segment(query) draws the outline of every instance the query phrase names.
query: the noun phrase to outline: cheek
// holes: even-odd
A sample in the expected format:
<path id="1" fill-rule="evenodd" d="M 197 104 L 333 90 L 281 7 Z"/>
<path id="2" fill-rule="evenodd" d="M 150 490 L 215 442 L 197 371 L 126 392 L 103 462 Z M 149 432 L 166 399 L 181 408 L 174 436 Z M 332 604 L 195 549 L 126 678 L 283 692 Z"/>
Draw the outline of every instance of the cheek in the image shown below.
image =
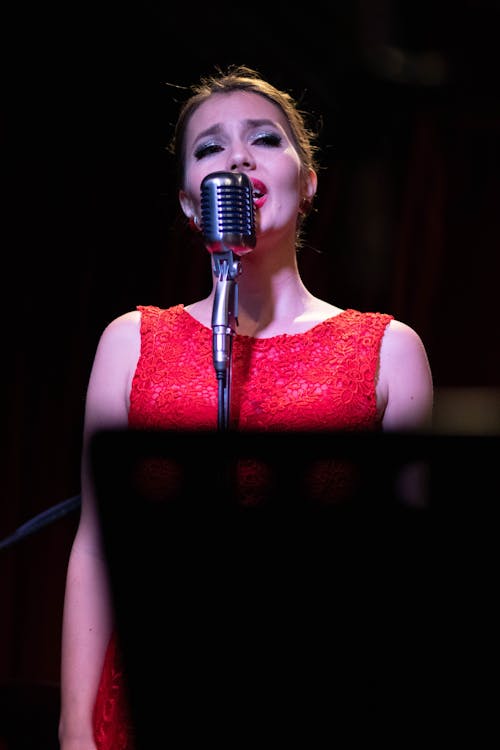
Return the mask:
<path id="1" fill-rule="evenodd" d="M 200 188 L 202 177 L 199 177 L 192 172 L 186 175 L 184 190 L 189 197 L 195 207 L 198 208 L 200 203 L 201 197 L 201 193 Z"/>
<path id="2" fill-rule="evenodd" d="M 288 165 L 288 169 L 289 169 L 297 175 L 300 175 L 302 170 L 301 162 L 299 156 L 293 147 L 288 147 L 284 152 L 285 161 Z"/>
<path id="3" fill-rule="evenodd" d="M 206 166 L 203 163 L 192 160 L 186 167 L 185 174 L 185 189 L 192 197 L 199 196 L 201 183 L 207 172 Z"/>
<path id="4" fill-rule="evenodd" d="M 282 172 L 280 183 L 280 191 L 283 199 L 288 204 L 297 204 L 300 202 L 301 190 L 301 179 L 299 171 L 295 167 Z"/>
<path id="5" fill-rule="evenodd" d="M 282 161 L 280 170 L 282 187 L 300 194 L 301 188 L 301 166 L 295 151 L 291 150 L 290 152 L 285 152 L 286 158 Z"/>

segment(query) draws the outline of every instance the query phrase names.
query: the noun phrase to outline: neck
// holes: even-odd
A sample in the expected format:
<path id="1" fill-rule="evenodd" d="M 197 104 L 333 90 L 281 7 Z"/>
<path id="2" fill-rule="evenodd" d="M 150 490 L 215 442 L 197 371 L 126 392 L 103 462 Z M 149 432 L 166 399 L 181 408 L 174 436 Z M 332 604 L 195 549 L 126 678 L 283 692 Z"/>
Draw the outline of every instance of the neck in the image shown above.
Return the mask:
<path id="1" fill-rule="evenodd" d="M 253 251 L 241 257 L 241 273 L 236 280 L 238 288 L 237 292 L 238 334 L 255 337 L 268 337 L 287 333 L 291 334 L 305 331 L 320 321 L 338 312 L 337 308 L 314 297 L 305 286 L 299 274 L 296 253 L 286 249 L 282 252 L 266 252 L 265 248 L 260 247 L 257 251 Z M 188 311 L 208 328 L 211 324 L 212 314 L 217 287 L 217 280 L 214 276 L 212 291 L 208 297 L 187 307 Z"/>

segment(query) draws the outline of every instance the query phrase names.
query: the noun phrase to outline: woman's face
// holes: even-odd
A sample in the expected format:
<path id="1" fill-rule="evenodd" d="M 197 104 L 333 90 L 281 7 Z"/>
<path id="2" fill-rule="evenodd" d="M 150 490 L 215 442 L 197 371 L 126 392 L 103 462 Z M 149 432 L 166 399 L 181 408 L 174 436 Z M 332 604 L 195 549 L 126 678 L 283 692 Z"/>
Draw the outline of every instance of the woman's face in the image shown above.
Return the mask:
<path id="1" fill-rule="evenodd" d="M 257 238 L 268 233 L 295 230 L 300 203 L 303 198 L 312 198 L 316 188 L 316 176 L 314 172 L 304 177 L 299 156 L 292 139 L 286 118 L 279 107 L 260 95 L 245 91 L 236 91 L 229 94 L 215 94 L 199 106 L 192 115 L 187 125 L 185 141 L 185 182 L 179 196 L 184 213 L 189 217 L 200 217 L 201 183 L 204 177 L 211 173 L 221 171 L 246 173 L 253 183 Z"/>

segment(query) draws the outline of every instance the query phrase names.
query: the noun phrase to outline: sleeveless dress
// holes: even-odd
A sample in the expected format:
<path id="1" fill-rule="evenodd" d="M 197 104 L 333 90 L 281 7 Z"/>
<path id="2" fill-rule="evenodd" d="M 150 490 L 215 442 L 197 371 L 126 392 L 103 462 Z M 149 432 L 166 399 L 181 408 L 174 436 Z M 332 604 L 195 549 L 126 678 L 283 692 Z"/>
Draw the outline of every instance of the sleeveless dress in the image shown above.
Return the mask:
<path id="1" fill-rule="evenodd" d="M 235 334 L 233 342 L 230 428 L 238 430 L 285 431 L 356 430 L 371 431 L 380 429 L 375 390 L 381 342 L 392 315 L 347 309 L 301 334 L 284 334 L 268 338 L 256 338 Z M 138 306 L 141 316 L 141 353 L 133 380 L 130 399 L 129 424 L 131 428 L 180 430 L 217 429 L 218 396 L 212 356 L 212 331 L 192 317 L 181 304 L 167 309 L 150 306 Z M 107 649 L 94 711 L 94 731 L 98 750 L 136 750 L 128 717 L 122 667 L 114 633 Z M 242 481 L 252 488 L 252 466 L 242 473 Z"/>

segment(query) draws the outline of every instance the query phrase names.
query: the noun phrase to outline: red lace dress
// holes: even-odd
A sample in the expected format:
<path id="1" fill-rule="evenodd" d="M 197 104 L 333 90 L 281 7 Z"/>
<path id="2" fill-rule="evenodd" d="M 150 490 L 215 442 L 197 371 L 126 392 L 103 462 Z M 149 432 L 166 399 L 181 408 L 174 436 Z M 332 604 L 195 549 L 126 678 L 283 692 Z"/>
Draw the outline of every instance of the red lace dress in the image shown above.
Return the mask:
<path id="1" fill-rule="evenodd" d="M 301 334 L 256 338 L 236 334 L 233 341 L 232 366 L 231 427 L 240 430 L 284 431 L 355 430 L 375 430 L 380 428 L 375 389 L 382 336 L 393 316 L 381 313 L 365 313 L 348 309 Z M 158 429 L 217 429 L 218 395 L 212 357 L 212 331 L 193 318 L 181 304 L 168 309 L 141 305 L 141 353 L 132 386 L 129 425 L 133 428 Z M 115 640 L 112 636 L 106 656 L 94 712 L 94 724 L 97 747 L 101 750 L 131 750 L 134 746 L 127 713 L 122 681 L 123 673 Z"/>

